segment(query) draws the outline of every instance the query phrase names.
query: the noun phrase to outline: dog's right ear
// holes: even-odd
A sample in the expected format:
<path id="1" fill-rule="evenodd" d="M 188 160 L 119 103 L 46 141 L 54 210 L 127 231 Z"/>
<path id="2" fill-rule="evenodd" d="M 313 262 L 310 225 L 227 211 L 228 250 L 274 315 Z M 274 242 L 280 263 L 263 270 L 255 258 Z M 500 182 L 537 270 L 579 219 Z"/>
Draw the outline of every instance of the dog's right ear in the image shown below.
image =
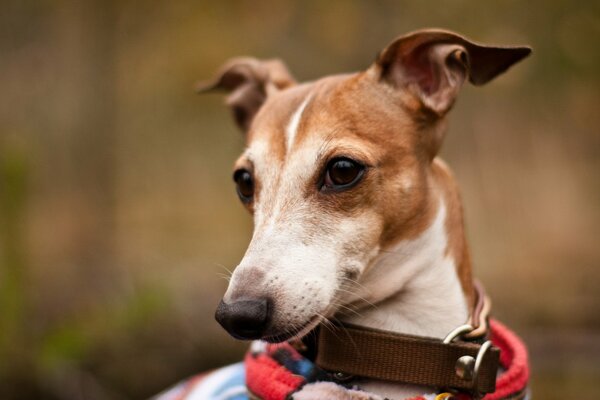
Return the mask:
<path id="1" fill-rule="evenodd" d="M 218 72 L 214 80 L 197 84 L 195 90 L 199 93 L 216 90 L 224 90 L 230 92 L 225 103 L 231 108 L 236 123 L 242 130 L 247 131 L 255 115 L 266 99 L 268 95 L 291 86 L 296 83 L 284 63 L 278 59 L 266 60 L 260 60 L 248 57 L 230 59 Z"/>

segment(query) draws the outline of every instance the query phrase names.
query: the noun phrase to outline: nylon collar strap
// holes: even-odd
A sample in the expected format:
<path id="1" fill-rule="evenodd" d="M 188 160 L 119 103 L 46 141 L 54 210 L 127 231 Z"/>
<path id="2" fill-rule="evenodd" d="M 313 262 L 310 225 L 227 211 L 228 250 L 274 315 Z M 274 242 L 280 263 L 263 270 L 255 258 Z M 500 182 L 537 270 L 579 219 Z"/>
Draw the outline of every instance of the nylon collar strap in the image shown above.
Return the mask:
<path id="1" fill-rule="evenodd" d="M 456 372 L 458 360 L 466 356 L 476 361 L 482 347 L 478 340 L 486 337 L 488 330 L 488 316 L 490 309 L 490 303 L 481 285 L 476 283 L 476 300 L 468 323 L 474 328 L 469 333 L 450 343 L 444 343 L 438 339 L 406 335 L 348 324 L 339 324 L 334 327 L 320 329 L 317 348 L 316 364 L 323 369 L 334 372 L 333 377 L 362 377 L 381 380 L 462 390 L 477 394 L 494 392 L 496 383 L 500 352 L 498 348 L 492 346 L 482 356 L 475 381 Z"/>

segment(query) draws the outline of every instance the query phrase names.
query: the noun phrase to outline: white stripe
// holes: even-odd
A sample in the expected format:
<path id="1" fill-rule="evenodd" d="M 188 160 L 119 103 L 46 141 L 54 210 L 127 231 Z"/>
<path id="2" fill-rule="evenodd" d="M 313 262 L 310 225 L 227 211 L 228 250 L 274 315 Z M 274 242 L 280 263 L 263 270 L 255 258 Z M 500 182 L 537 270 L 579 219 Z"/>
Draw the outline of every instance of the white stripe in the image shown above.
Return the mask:
<path id="1" fill-rule="evenodd" d="M 293 114 L 291 119 L 287 127 L 286 132 L 286 144 L 288 153 L 293 144 L 295 139 L 302 114 L 304 110 L 310 99 L 310 96 L 307 97 Z"/>
<path id="2" fill-rule="evenodd" d="M 240 385 L 242 386 L 238 386 L 232 387 L 227 390 L 214 399 L 215 400 L 228 400 L 234 397 L 247 394 L 247 390 L 245 385 Z"/>
<path id="3" fill-rule="evenodd" d="M 214 399 L 214 391 L 219 388 L 220 388 L 223 383 L 230 379 L 232 375 L 236 374 L 236 371 L 244 367 L 242 363 L 238 363 L 218 370 L 211 374 L 205 379 L 200 382 L 199 386 L 195 388 L 186 396 L 186 400 L 207 400 Z"/>

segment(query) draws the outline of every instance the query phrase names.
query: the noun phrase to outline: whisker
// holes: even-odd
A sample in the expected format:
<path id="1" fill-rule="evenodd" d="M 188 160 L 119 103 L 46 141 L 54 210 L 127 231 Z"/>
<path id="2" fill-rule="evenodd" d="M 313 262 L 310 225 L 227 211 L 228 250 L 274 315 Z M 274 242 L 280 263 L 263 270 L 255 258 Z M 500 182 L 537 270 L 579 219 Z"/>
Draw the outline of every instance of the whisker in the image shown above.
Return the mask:
<path id="1" fill-rule="evenodd" d="M 339 309 L 340 308 L 344 309 L 350 312 L 359 317 L 363 316 L 357 310 L 343 304 L 339 303 L 332 303 L 335 307 Z"/>
<path id="2" fill-rule="evenodd" d="M 231 275 L 229 275 L 222 273 L 217 273 L 216 275 L 221 278 L 225 279 L 228 283 L 231 279 Z"/>
<path id="3" fill-rule="evenodd" d="M 215 265 L 223 269 L 230 275 L 234 274 L 232 273 L 234 272 L 225 266 L 225 265 L 218 263 L 214 262 L 216 263 L 212 263 Z"/>
<path id="4" fill-rule="evenodd" d="M 365 298 L 361 296 L 356 294 L 355 292 L 342 288 L 338 288 L 338 291 L 348 293 L 354 296 L 359 300 L 363 301 L 364 302 L 368 305 L 374 308 L 377 308 L 378 306 Z"/>
<path id="5" fill-rule="evenodd" d="M 358 350 L 358 348 L 356 344 L 352 338 L 352 337 L 346 328 L 342 323 L 340 326 L 341 328 L 344 332 L 350 341 L 355 350 Z M 359 355 L 360 357 L 360 354 Z"/>
<path id="6" fill-rule="evenodd" d="M 369 289 L 358 281 L 357 280 L 346 277 L 342 277 L 341 279 L 351 283 L 350 284 L 353 286 L 356 286 L 360 288 L 365 290 L 369 290 Z"/>
<path id="7" fill-rule="evenodd" d="M 324 319 L 321 323 L 324 328 L 325 328 L 335 336 L 339 339 L 339 337 L 337 334 L 336 330 L 337 326 L 326 317 L 325 318 L 322 314 L 316 313 Z"/>

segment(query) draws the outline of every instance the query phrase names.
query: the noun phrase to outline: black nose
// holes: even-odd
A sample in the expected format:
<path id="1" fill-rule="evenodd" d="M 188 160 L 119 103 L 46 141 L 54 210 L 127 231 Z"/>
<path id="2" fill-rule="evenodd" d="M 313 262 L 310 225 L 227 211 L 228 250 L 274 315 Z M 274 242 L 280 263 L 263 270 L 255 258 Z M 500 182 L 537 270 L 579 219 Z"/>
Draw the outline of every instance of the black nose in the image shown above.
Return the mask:
<path id="1" fill-rule="evenodd" d="M 244 340 L 259 339 L 267 328 L 271 319 L 271 315 L 269 301 L 264 299 L 248 299 L 235 301 L 229 304 L 221 301 L 218 306 L 215 315 L 216 320 L 235 338 Z"/>

